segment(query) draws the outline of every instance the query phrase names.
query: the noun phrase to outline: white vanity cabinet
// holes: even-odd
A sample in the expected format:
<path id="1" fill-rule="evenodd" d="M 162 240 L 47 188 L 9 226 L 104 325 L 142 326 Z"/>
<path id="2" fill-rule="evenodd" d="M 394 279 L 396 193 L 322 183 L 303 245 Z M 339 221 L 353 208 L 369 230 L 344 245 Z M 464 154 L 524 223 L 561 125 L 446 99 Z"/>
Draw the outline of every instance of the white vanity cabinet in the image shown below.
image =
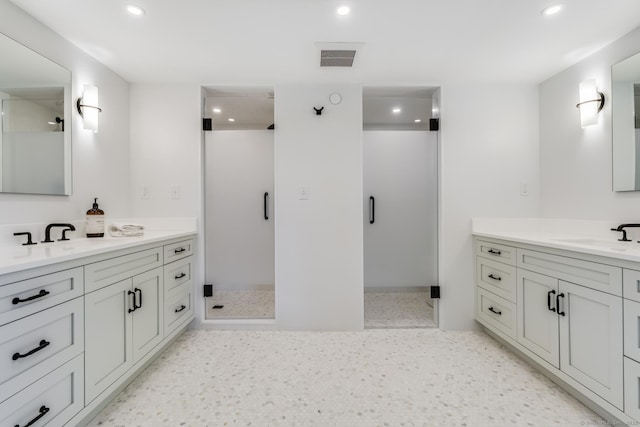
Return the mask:
<path id="1" fill-rule="evenodd" d="M 625 411 L 624 359 L 622 277 L 623 267 L 607 264 L 607 259 L 552 249 L 548 251 L 543 247 L 500 241 L 476 237 L 476 320 L 518 350 L 535 361 L 549 372 L 610 412 L 619 414 Z M 515 312 L 513 323 L 515 334 L 495 323 L 501 316 L 491 313 L 491 317 L 481 310 L 481 302 L 489 298 L 507 305 Z M 484 272 L 490 267 L 499 272 L 508 271 L 510 276 L 515 276 L 514 301 L 510 300 L 511 290 L 506 296 L 501 283 L 497 285 L 486 280 Z M 501 252 L 510 254 L 507 261 L 494 259 L 486 268 L 490 247 L 502 248 Z"/>

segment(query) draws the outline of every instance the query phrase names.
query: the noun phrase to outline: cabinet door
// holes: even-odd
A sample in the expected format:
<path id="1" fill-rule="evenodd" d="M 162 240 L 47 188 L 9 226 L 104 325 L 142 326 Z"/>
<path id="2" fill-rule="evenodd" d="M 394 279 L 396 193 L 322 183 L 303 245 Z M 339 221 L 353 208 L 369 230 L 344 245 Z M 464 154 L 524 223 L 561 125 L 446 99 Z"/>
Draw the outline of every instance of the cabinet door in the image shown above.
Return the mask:
<path id="1" fill-rule="evenodd" d="M 132 352 L 130 341 L 132 326 L 132 315 L 128 312 L 132 307 L 131 278 L 85 295 L 85 399 L 87 404 L 97 397 L 103 390 L 115 381 L 133 365 Z"/>
<path id="2" fill-rule="evenodd" d="M 623 335 L 622 298 L 560 280 L 559 285 L 560 304 L 558 308 L 560 316 L 560 360 L 561 370 L 621 410 L 623 406 Z"/>
<path id="3" fill-rule="evenodd" d="M 559 368 L 559 335 L 558 316 L 556 312 L 556 301 L 558 280 L 554 278 L 525 270 L 519 268 L 517 276 L 518 321 L 517 326 L 517 338 L 518 342 L 557 368 Z"/>
<path id="4" fill-rule="evenodd" d="M 155 269 L 133 277 L 132 285 L 138 307 L 132 314 L 133 323 L 132 328 L 133 359 L 135 363 L 139 360 L 158 344 L 163 340 L 163 277 L 164 273 L 162 268 Z"/>

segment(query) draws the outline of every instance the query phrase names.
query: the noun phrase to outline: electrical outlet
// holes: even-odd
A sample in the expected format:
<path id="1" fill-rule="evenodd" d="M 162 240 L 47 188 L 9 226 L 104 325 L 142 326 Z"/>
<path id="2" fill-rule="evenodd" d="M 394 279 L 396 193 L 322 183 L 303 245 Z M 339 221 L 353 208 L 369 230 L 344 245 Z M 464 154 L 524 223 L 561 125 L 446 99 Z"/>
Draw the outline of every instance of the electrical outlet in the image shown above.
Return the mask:
<path id="1" fill-rule="evenodd" d="M 524 182 L 522 183 L 520 183 L 520 195 L 524 197 L 529 196 L 528 183 Z"/>
<path id="2" fill-rule="evenodd" d="M 140 199 L 149 199 L 150 197 L 150 187 L 148 186 L 142 186 L 140 190 Z"/>
<path id="3" fill-rule="evenodd" d="M 305 186 L 298 188 L 298 196 L 299 200 L 308 200 L 310 196 L 310 192 L 309 187 Z"/>
<path id="4" fill-rule="evenodd" d="M 180 199 L 180 186 L 178 185 L 171 185 L 170 188 L 170 198 L 173 199 Z"/>

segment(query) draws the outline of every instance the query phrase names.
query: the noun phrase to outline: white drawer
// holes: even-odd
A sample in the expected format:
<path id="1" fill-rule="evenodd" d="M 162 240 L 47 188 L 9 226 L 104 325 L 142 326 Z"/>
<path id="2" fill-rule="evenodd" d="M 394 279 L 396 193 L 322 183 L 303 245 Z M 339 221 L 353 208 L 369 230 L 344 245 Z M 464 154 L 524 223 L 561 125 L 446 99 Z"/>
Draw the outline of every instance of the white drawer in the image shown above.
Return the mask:
<path id="1" fill-rule="evenodd" d="M 0 325 L 2 325 L 77 297 L 82 295 L 84 291 L 83 276 L 83 267 L 66 270 L 0 286 Z"/>
<path id="2" fill-rule="evenodd" d="M 190 239 L 167 245 L 164 246 L 164 259 L 165 263 L 172 262 L 184 258 L 193 254 L 195 249 L 194 247 L 195 243 L 194 239 Z"/>
<path id="3" fill-rule="evenodd" d="M 83 392 L 83 356 L 79 355 L 62 366 L 0 404 L 0 426 L 24 426 L 28 425 L 39 426 L 48 425 L 53 426 L 62 426 L 84 407 Z"/>
<path id="4" fill-rule="evenodd" d="M 167 336 L 189 318 L 192 317 L 194 312 L 193 307 L 193 288 L 187 288 L 185 292 L 178 293 L 169 299 L 165 301 L 165 305 L 164 326 L 165 336 Z"/>
<path id="5" fill-rule="evenodd" d="M 485 290 L 477 286 L 476 291 L 476 319 L 481 323 L 490 329 L 504 334 L 511 338 L 516 339 L 516 309 L 515 304 L 508 301 Z"/>
<path id="6" fill-rule="evenodd" d="M 517 249 L 517 267 L 558 278 L 559 279 L 618 296 L 622 296 L 622 269 L 618 267 L 583 260 L 522 249 Z"/>
<path id="7" fill-rule="evenodd" d="M 640 271 L 633 270 L 627 269 L 623 269 L 623 297 L 629 299 L 640 302 Z"/>
<path id="8" fill-rule="evenodd" d="M 624 325 L 623 329 L 624 333 L 624 355 L 633 359 L 640 363 L 640 302 L 634 301 L 623 299 Z"/>
<path id="9" fill-rule="evenodd" d="M 192 256 L 164 265 L 164 286 L 165 298 L 166 298 L 176 292 L 179 292 L 182 287 L 181 285 L 191 281 L 193 274 L 193 256 Z"/>
<path id="10" fill-rule="evenodd" d="M 84 306 L 82 297 L 32 315 L 0 328 L 0 401 L 4 400 L 52 370 L 66 362 L 82 352 L 84 348 Z"/>
<path id="11" fill-rule="evenodd" d="M 481 257 L 477 257 L 476 262 L 476 284 L 512 302 L 516 302 L 516 267 Z"/>
<path id="12" fill-rule="evenodd" d="M 516 265 L 516 248 L 491 242 L 480 240 L 476 240 L 476 255 L 495 260 L 512 265 Z"/>
<path id="13" fill-rule="evenodd" d="M 640 422 L 640 363 L 639 363 L 626 357 L 624 359 L 624 373 L 625 377 L 624 386 L 624 410 L 625 414 Z"/>
<path id="14" fill-rule="evenodd" d="M 136 275 L 163 265 L 163 257 L 162 248 L 158 247 L 122 256 L 91 264 L 85 265 L 86 294 L 108 285 L 118 282 Z"/>

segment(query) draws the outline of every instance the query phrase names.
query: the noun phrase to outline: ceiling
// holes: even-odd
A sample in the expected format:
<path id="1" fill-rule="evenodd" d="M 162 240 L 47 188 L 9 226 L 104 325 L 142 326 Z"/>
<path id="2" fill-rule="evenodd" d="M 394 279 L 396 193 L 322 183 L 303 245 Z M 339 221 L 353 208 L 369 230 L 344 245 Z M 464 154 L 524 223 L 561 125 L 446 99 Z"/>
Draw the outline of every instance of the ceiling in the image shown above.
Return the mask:
<path id="1" fill-rule="evenodd" d="M 399 85 L 438 85 L 450 81 L 539 83 L 640 25 L 640 0 L 558 0 L 566 6 L 560 14 L 545 18 L 540 12 L 550 0 L 277 0 L 131 0 L 147 11 L 140 17 L 130 16 L 124 9 L 125 0 L 12 0 L 16 5 L 84 50 L 131 82 L 194 83 L 213 86 L 229 84 L 273 86 L 282 83 L 349 83 Z M 352 68 L 320 67 L 319 44 L 326 42 L 358 43 L 359 48 Z M 336 6 L 344 3 L 351 5 L 351 13 L 345 17 L 336 15 Z"/>

